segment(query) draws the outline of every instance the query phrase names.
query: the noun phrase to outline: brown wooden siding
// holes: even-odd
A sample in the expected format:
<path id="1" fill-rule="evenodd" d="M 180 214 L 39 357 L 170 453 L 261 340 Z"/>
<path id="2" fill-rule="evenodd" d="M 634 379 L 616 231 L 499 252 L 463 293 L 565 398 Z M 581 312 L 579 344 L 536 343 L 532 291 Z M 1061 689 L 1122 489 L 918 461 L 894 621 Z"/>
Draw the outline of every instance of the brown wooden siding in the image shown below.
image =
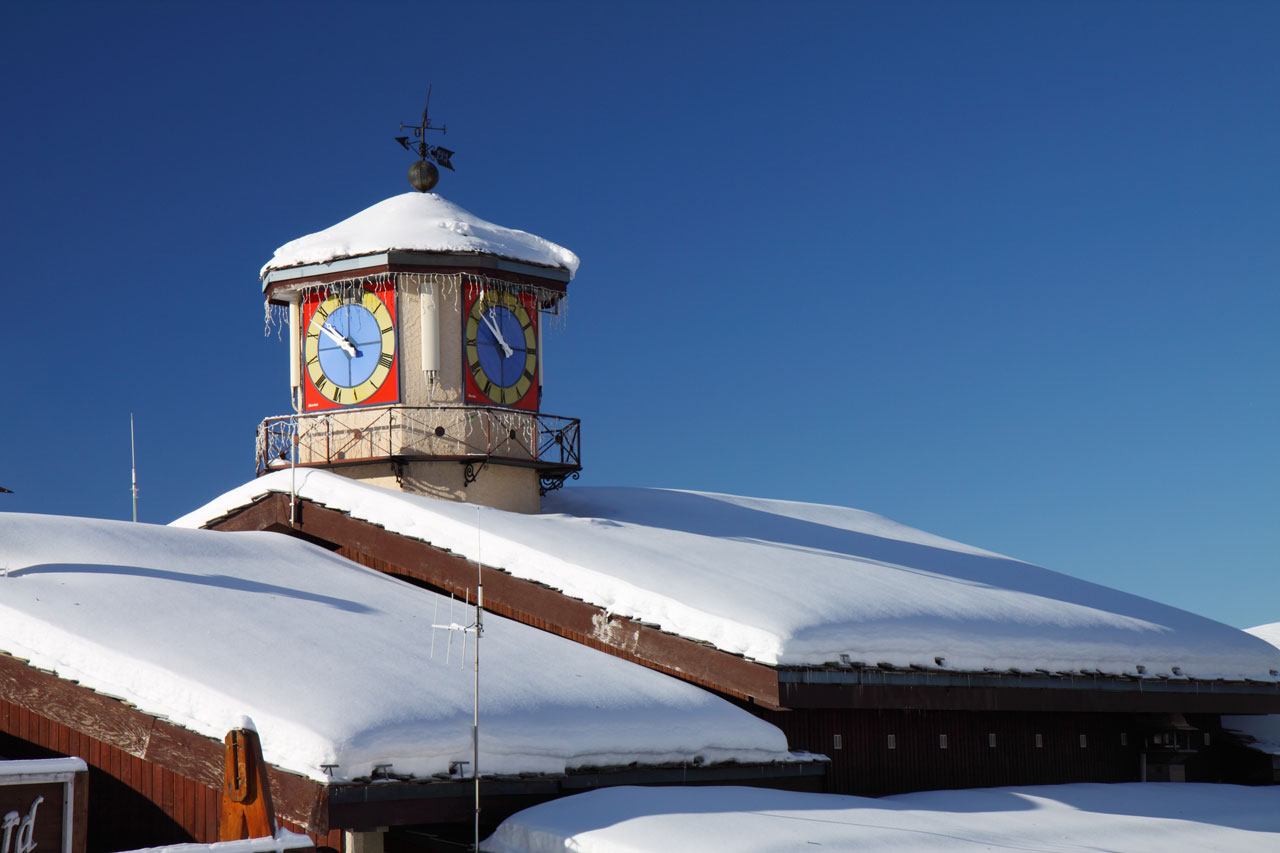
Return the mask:
<path id="1" fill-rule="evenodd" d="M 41 758 L 73 756 L 84 759 L 90 768 L 88 852 L 93 853 L 185 842 L 217 842 L 220 789 L 195 781 L 9 701 L 0 698 L 0 758 Z M 341 850 L 341 832 L 307 833 L 299 826 L 283 819 L 280 823 L 294 832 L 308 834 L 318 846 Z"/>
<path id="2" fill-rule="evenodd" d="M 81 757 L 90 766 L 88 851 L 109 851 L 190 841 L 217 840 L 218 791 L 134 756 L 61 723 L 54 722 L 22 706 L 0 698 L 0 754 L 7 758 Z"/>
<path id="3" fill-rule="evenodd" d="M 1160 720 L 1137 715 L 1102 713 L 1015 713 L 954 711 L 814 709 L 776 712 L 753 708 L 758 715 L 783 729 L 791 747 L 828 755 L 832 760 L 828 778 L 828 791 L 872 797 L 917 790 L 1083 782 L 1140 781 L 1142 753 L 1153 763 L 1168 759 L 1151 741 L 1152 733 L 1160 730 Z M 1210 747 L 1187 750 L 1175 760 L 1186 765 L 1188 781 L 1251 782 L 1237 746 L 1217 727 L 1216 717 L 1198 722 L 1212 734 Z M 1186 737 L 1202 743 L 1203 731 L 1197 730 Z M 947 735 L 947 748 L 940 748 L 941 735 Z M 894 736 L 895 748 L 888 748 L 889 735 Z M 840 749 L 835 748 L 835 735 L 840 735 Z"/>
<path id="4" fill-rule="evenodd" d="M 115 850 L 187 841 L 216 841 L 218 808 L 223 768 L 223 744 L 147 714 L 125 703 L 35 668 L 18 659 L 0 653 L 0 755 L 13 758 L 77 756 L 90 766 L 90 850 Z M 322 847 L 338 835 L 328 831 L 327 794 L 320 784 L 271 767 L 272 794 L 282 824 L 295 831 L 306 832 Z"/>

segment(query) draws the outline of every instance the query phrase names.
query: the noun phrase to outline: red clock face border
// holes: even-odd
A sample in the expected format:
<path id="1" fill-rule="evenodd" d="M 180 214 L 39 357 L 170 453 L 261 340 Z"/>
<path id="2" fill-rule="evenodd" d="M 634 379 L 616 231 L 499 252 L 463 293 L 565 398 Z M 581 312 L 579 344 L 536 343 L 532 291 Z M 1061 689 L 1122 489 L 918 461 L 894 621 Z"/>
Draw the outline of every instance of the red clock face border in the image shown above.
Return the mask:
<path id="1" fill-rule="evenodd" d="M 331 291 L 321 288 L 305 292 L 302 303 L 301 330 L 302 340 L 295 342 L 303 351 L 303 411 L 307 413 L 328 410 L 396 403 L 399 399 L 399 374 L 398 331 L 394 282 L 388 281 L 352 290 L 356 297 L 353 302 L 346 288 Z M 333 315 L 335 302 L 339 308 L 360 306 L 389 324 L 391 332 L 382 332 L 379 347 L 380 364 L 374 364 L 371 375 L 354 386 L 335 389 L 332 376 L 326 375 L 324 365 L 337 359 L 334 353 L 322 359 L 316 349 L 321 340 L 327 345 L 336 338 L 327 333 L 321 334 L 326 316 L 317 318 L 317 311 Z M 334 323 L 342 324 L 339 317 L 330 322 L 331 330 L 335 329 Z M 316 387 L 321 382 L 327 394 Z M 389 361 L 386 351 L 391 348 Z"/>
<path id="2" fill-rule="evenodd" d="M 539 317 L 537 298 L 533 293 L 469 286 L 463 289 L 465 294 L 462 318 L 462 363 L 464 378 L 464 400 L 469 403 L 518 409 L 535 412 L 539 410 L 541 381 L 538 369 L 537 336 Z M 510 383 L 504 386 L 500 377 L 488 375 L 497 372 L 491 362 L 504 360 L 501 351 L 494 349 L 486 353 L 486 341 L 493 347 L 493 332 L 481 315 L 497 309 L 489 319 L 509 341 L 513 354 L 506 357 L 503 369 L 510 373 Z M 482 390 L 481 383 L 489 388 L 489 395 Z"/>

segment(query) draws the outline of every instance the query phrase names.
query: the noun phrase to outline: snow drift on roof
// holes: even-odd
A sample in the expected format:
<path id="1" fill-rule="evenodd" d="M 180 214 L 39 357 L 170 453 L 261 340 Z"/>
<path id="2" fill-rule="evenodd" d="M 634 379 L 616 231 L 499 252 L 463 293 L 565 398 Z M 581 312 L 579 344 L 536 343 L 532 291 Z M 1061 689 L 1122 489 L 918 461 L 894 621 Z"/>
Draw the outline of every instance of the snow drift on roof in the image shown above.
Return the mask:
<path id="1" fill-rule="evenodd" d="M 579 258 L 568 249 L 525 231 L 508 228 L 483 220 L 437 194 L 410 192 L 384 200 L 324 230 L 291 241 L 277 249 L 272 258 L 261 270 L 262 277 L 272 270 L 394 250 L 438 252 L 481 253 L 547 267 L 565 269 L 572 277 L 579 266 Z"/>
<path id="2" fill-rule="evenodd" d="M 721 850 L 742 853 L 772 853 L 785 850 L 906 851 L 1112 851 L 1116 853 L 1164 853 L 1168 851 L 1274 851 L 1280 831 L 1280 788 L 1188 783 L 1172 785 L 1130 783 L 1122 784 L 1080 784 L 918 792 L 874 799 L 738 787 L 657 788 L 616 787 L 583 793 L 534 806 L 508 818 L 480 847 L 489 853 L 541 853 L 558 850 L 586 853 L 632 853 Z"/>
<path id="3" fill-rule="evenodd" d="M 276 533 L 220 533 L 88 519 L 0 513 L 0 632 L 0 650 L 218 740 L 247 713 L 259 730 L 267 761 L 324 782 L 323 764 L 336 764 L 335 780 L 369 775 L 375 764 L 391 764 L 393 773 L 423 776 L 447 771 L 451 760 L 471 758 L 474 643 L 463 662 L 460 635 L 434 634 L 431 624 L 470 621 L 470 613 L 449 600 L 361 567 L 320 548 Z M 527 626 L 486 613 L 481 646 L 481 773 L 560 772 L 575 766 L 692 761 L 770 761 L 788 758 L 781 731 L 717 697 L 683 682 Z"/>
<path id="4" fill-rule="evenodd" d="M 867 512 L 845 508 L 704 493 L 632 488 L 565 488 L 544 498 L 542 516 L 482 510 L 485 562 L 606 609 L 771 665 L 814 665 L 841 660 L 969 671 L 1037 670 L 1177 677 L 1278 680 L 1280 652 L 1242 631 L 1178 609 L 925 533 Z M 300 496 L 473 559 L 476 555 L 475 507 L 366 485 L 323 470 L 299 471 Z M 173 524 L 198 527 L 270 491 L 289 492 L 290 471 L 272 473 L 232 491 Z"/>

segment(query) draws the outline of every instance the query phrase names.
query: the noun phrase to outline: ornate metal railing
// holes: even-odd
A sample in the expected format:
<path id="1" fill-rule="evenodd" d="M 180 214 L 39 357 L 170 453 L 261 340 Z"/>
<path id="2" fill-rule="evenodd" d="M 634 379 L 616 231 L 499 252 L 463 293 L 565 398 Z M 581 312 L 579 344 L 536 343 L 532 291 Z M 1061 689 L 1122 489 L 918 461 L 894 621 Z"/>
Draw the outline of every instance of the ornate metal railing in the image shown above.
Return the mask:
<path id="1" fill-rule="evenodd" d="M 537 469 L 545 490 L 558 487 L 566 477 L 575 477 L 581 468 L 580 445 L 580 423 L 578 419 L 504 408 L 458 405 L 424 407 L 383 406 L 274 417 L 264 420 L 257 429 L 256 458 L 258 474 L 295 463 L 299 465 L 329 465 L 381 460 L 454 460 L 468 465 L 468 480 L 474 479 L 474 465 L 492 461 Z"/>

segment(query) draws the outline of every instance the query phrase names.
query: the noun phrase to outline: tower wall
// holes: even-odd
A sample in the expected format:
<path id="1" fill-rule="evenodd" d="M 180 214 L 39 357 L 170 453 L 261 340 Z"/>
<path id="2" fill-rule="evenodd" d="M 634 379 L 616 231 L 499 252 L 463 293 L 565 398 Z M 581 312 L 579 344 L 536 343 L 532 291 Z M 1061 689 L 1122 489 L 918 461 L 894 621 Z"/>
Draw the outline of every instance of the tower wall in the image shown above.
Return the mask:
<path id="1" fill-rule="evenodd" d="M 453 405 L 463 403 L 462 330 L 462 287 L 444 288 L 436 287 L 435 300 L 437 307 L 438 336 L 440 355 L 440 368 L 434 384 L 429 384 L 424 375 L 421 357 L 422 323 L 421 305 L 428 297 L 415 286 L 402 284 L 397 286 L 397 304 L 401 354 L 401 396 L 403 404 L 409 406 Z"/>

